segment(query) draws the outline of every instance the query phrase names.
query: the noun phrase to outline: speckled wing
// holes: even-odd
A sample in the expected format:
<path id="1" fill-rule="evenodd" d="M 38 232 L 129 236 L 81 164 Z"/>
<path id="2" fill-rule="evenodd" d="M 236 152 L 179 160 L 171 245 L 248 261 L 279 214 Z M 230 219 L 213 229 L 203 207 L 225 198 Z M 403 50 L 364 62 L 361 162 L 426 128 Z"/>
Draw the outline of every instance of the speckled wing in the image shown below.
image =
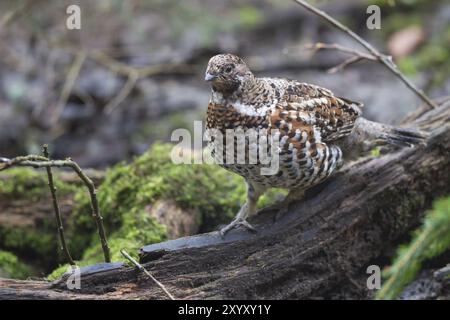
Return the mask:
<path id="1" fill-rule="evenodd" d="M 352 101 L 334 96 L 332 92 L 326 89 L 313 85 L 290 81 L 287 85 L 282 98 L 270 114 L 270 130 L 276 129 L 280 130 L 280 154 L 285 164 L 308 176 L 304 179 L 309 184 L 313 182 L 327 177 L 342 161 L 342 152 L 338 146 L 333 145 L 332 141 L 342 138 L 351 133 L 356 120 L 360 114 L 359 106 Z"/>
<path id="2" fill-rule="evenodd" d="M 287 85 L 283 98 L 277 107 L 285 115 L 287 111 L 290 118 L 296 118 L 313 126 L 320 132 L 320 141 L 331 141 L 336 140 L 350 134 L 355 124 L 356 119 L 360 116 L 362 104 L 343 98 L 334 96 L 331 91 L 321 87 L 309 84 L 292 81 Z"/>

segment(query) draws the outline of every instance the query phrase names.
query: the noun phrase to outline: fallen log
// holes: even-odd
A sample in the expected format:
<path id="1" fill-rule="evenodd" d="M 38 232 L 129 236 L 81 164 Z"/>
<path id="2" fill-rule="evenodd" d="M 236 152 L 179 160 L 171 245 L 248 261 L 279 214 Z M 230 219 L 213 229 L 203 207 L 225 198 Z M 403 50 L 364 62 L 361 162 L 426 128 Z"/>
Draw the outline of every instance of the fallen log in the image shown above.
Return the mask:
<path id="1" fill-rule="evenodd" d="M 366 287 L 366 278 L 361 276 L 369 265 L 373 264 L 384 250 L 415 227 L 434 199 L 450 193 L 450 100 L 441 104 L 438 108 L 409 119 L 406 126 L 417 126 L 430 133 L 426 146 L 418 148 L 405 148 L 375 157 L 364 158 L 347 166 L 326 183 L 310 191 L 305 200 L 290 205 L 288 212 L 280 219 L 274 222 L 275 211 L 265 210 L 249 221 L 259 230 L 256 235 L 240 229 L 232 231 L 223 239 L 215 232 L 177 239 L 144 247 L 140 251 L 141 263 L 178 299 L 208 299 L 212 298 L 237 299 L 294 299 L 326 297 L 331 288 L 338 286 L 353 286 L 364 292 L 368 298 L 372 295 Z M 71 290 L 67 288 L 68 275 L 53 283 L 42 281 L 23 281 L 0 279 L 0 299 L 166 299 L 164 292 L 144 275 L 133 268 L 118 264 L 103 264 L 82 269 L 80 290 Z"/>

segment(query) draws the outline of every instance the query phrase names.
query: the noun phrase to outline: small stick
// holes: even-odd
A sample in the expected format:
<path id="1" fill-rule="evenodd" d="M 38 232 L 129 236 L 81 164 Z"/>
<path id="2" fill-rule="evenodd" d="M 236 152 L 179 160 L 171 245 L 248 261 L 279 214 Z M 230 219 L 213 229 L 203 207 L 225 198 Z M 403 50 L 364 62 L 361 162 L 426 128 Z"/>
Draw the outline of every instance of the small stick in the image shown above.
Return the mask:
<path id="1" fill-rule="evenodd" d="M 54 185 L 53 175 L 51 167 L 46 168 L 48 179 L 48 185 L 50 189 L 55 215 L 61 246 L 61 249 L 64 253 L 70 265 L 76 265 L 70 254 L 69 250 L 67 246 L 61 217 L 60 210 L 56 195 L 56 188 Z M 46 158 L 50 158 L 49 157 L 48 145 L 43 145 L 43 154 Z"/>
<path id="2" fill-rule="evenodd" d="M 139 263 L 134 259 L 123 249 L 120 250 L 120 251 L 122 255 L 138 268 L 140 270 L 143 272 L 153 281 L 162 289 L 171 300 L 175 300 L 174 296 L 165 288 L 165 286 L 156 279 Z"/>
<path id="3" fill-rule="evenodd" d="M 96 223 L 104 255 L 105 262 L 111 262 L 109 249 L 103 224 L 103 218 L 100 213 L 96 192 L 95 186 L 91 179 L 87 176 L 83 172 L 76 162 L 73 161 L 69 158 L 65 160 L 50 160 L 45 157 L 32 155 L 31 155 L 17 157 L 12 159 L 0 158 L 0 171 L 1 171 L 13 166 L 26 166 L 35 168 L 52 167 L 68 167 L 75 171 L 79 177 L 84 183 L 88 189 L 90 195 L 92 215 Z"/>
<path id="4" fill-rule="evenodd" d="M 127 80 L 125 84 L 120 91 L 104 108 L 106 114 L 111 114 L 128 96 L 130 94 L 139 78 L 139 75 L 137 71 L 133 70 L 131 70 Z"/>
<path id="5" fill-rule="evenodd" d="M 69 70 L 64 84 L 62 90 L 60 97 L 57 103 L 56 108 L 52 116 L 51 121 L 52 123 L 56 123 L 59 119 L 66 105 L 76 80 L 79 74 L 86 57 L 85 51 L 81 51 L 77 53 L 71 66 Z"/>
<path id="6" fill-rule="evenodd" d="M 371 54 L 377 58 L 377 60 L 385 66 L 395 75 L 403 82 L 417 95 L 428 105 L 432 108 L 437 108 L 437 106 L 431 99 L 427 97 L 423 91 L 415 87 L 415 85 L 400 72 L 398 68 L 392 60 L 393 59 L 389 56 L 382 54 L 366 41 L 351 30 L 347 27 L 323 11 L 316 8 L 303 0 L 293 0 L 293 1 L 307 9 L 309 11 L 323 18 L 336 27 L 351 37 L 356 41 L 368 50 Z"/>
<path id="7" fill-rule="evenodd" d="M 318 42 L 314 45 L 310 45 L 305 48 L 311 49 L 315 52 L 325 49 L 330 50 L 334 50 L 342 52 L 347 54 L 351 54 L 352 56 L 333 68 L 330 68 L 327 72 L 331 74 L 335 73 L 345 68 L 350 65 L 358 62 L 362 60 L 379 61 L 375 56 L 356 50 L 349 48 L 336 44 L 327 44 Z"/>
<path id="8" fill-rule="evenodd" d="M 374 61 L 378 61 L 378 60 L 374 55 L 357 50 L 350 48 L 337 44 L 330 44 L 318 42 L 317 44 L 311 45 L 306 46 L 307 49 L 311 49 L 315 51 L 324 50 L 324 49 L 329 50 L 333 50 L 340 51 L 344 53 L 349 54 L 360 57 L 364 59 Z"/>
<path id="9" fill-rule="evenodd" d="M 336 73 L 341 70 L 352 64 L 356 63 L 364 59 L 365 58 L 363 58 L 359 56 L 352 56 L 338 65 L 334 67 L 327 70 L 327 73 L 332 74 Z"/>
<path id="10" fill-rule="evenodd" d="M 133 73 L 137 74 L 138 79 L 159 75 L 174 73 L 179 74 L 192 74 L 195 72 L 195 68 L 192 65 L 184 64 L 164 63 L 156 65 L 151 65 L 143 67 L 136 67 L 129 65 L 123 63 L 110 57 L 106 54 L 100 51 L 87 51 L 87 56 L 93 60 L 101 64 L 107 68 L 111 71 L 129 77 Z M 70 51 L 77 50 L 69 47 L 64 47 L 63 49 Z"/>
<path id="11" fill-rule="evenodd" d="M 29 0 L 28 1 L 24 1 L 18 6 L 15 9 L 11 10 L 4 15 L 0 20 L 0 32 L 6 29 L 7 25 L 11 23 L 13 20 L 19 16 L 33 4 L 33 1 Z"/>

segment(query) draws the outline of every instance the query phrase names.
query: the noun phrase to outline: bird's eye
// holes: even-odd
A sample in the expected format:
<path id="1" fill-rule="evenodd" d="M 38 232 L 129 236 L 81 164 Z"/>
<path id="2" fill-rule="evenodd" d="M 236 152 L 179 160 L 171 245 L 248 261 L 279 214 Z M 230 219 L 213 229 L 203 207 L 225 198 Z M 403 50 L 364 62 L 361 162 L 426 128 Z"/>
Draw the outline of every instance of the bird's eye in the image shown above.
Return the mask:
<path id="1" fill-rule="evenodd" d="M 230 73 L 232 71 L 232 67 L 231 66 L 227 66 L 225 70 L 226 73 Z"/>

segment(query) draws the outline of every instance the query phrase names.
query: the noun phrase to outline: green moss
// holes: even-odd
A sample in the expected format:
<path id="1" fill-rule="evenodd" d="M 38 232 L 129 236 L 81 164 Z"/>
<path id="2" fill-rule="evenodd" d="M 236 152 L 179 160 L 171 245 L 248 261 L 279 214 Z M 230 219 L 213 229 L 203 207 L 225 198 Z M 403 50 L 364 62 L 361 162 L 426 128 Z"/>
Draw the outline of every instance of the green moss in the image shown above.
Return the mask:
<path id="1" fill-rule="evenodd" d="M 132 255 L 136 256 L 139 248 L 144 245 L 163 241 L 167 239 L 166 227 L 149 215 L 148 206 L 159 200 L 173 200 L 180 208 L 196 214 L 201 231 L 210 231 L 219 224 L 229 222 L 234 216 L 245 200 L 246 190 L 244 179 L 215 165 L 177 165 L 172 162 L 170 157 L 173 145 L 156 143 L 151 149 L 128 164 L 121 163 L 108 170 L 104 180 L 97 193 L 101 212 L 107 233 L 113 261 L 121 261 L 120 249 L 124 248 Z M 103 261 L 103 253 L 100 245 L 95 223 L 92 219 L 89 194 L 83 185 L 68 185 L 61 182 L 56 177 L 55 182 L 59 188 L 58 195 L 72 193 L 75 206 L 65 228 L 68 245 L 73 258 L 80 261 L 80 265 L 94 264 Z M 63 263 L 64 259 L 58 247 L 58 241 L 53 219 L 53 212 L 49 212 L 48 216 L 39 223 L 38 229 L 32 229 L 28 227 L 8 229 L 0 226 L 0 242 L 1 246 L 21 256 L 43 261 L 46 267 Z M 40 199 L 44 196 L 49 197 L 45 172 L 19 168 L 7 171 L 11 178 L 2 179 L 0 196 L 21 198 Z M 260 200 L 260 207 L 272 203 L 280 194 L 280 190 L 271 190 Z M 67 271 L 67 266 L 63 264 L 48 277 L 53 278 Z"/>
<path id="2" fill-rule="evenodd" d="M 116 237 L 122 239 L 133 239 L 141 245 L 157 242 L 166 239 L 165 228 L 149 217 L 146 207 L 160 199 L 169 199 L 176 202 L 181 208 L 188 209 L 199 213 L 200 220 L 206 217 L 210 223 L 219 223 L 227 221 L 237 211 L 245 196 L 245 191 L 242 179 L 236 175 L 232 175 L 217 166 L 207 165 L 177 165 L 172 163 L 170 156 L 172 145 L 155 144 L 150 150 L 127 165 L 119 164 L 107 172 L 105 179 L 98 192 L 101 213 L 104 218 L 105 225 L 110 234 L 110 243 Z M 96 239 L 95 226 L 90 215 L 89 199 L 86 192 L 79 192 L 75 198 L 77 205 L 72 219 L 74 234 L 82 235 L 87 233 L 92 235 L 91 239 Z M 79 245 L 86 245 L 79 238 Z"/>
<path id="3" fill-rule="evenodd" d="M 450 53 L 447 48 L 450 41 L 450 27 L 443 27 L 442 29 L 434 30 L 426 39 L 423 44 L 410 55 L 402 58 L 396 61 L 401 71 L 409 76 L 415 76 L 424 72 L 433 71 L 433 75 L 425 90 L 441 86 L 448 77 L 450 70 L 450 65 L 447 63 L 450 58 Z M 444 3 L 439 0 L 432 1 L 418 0 L 379 0 L 374 3 L 369 3 L 381 5 L 386 14 L 382 19 L 382 28 L 378 34 L 381 38 L 380 41 L 385 43 L 393 33 L 408 27 L 418 26 L 426 30 L 430 28 L 431 19 L 429 9 L 432 4 Z M 395 8 L 389 9 L 392 4 Z"/>
<path id="4" fill-rule="evenodd" d="M 379 157 L 380 155 L 380 151 L 381 151 L 380 147 L 377 147 L 373 148 L 370 152 L 371 156 L 375 157 Z"/>
<path id="5" fill-rule="evenodd" d="M 10 199 L 29 199 L 35 201 L 41 198 L 49 195 L 48 181 L 46 173 L 42 170 L 40 171 L 28 168 L 12 168 L 3 172 L 2 173 L 2 179 L 0 179 L 0 197 L 7 197 Z M 58 174 L 55 172 L 55 185 L 57 188 L 58 195 L 65 195 L 73 192 L 77 190 L 77 186 L 72 184 L 65 183 L 58 179 Z"/>
<path id="6" fill-rule="evenodd" d="M 418 72 L 432 69 L 436 71 L 433 78 L 434 85 L 440 85 L 450 71 L 450 68 L 447 63 L 450 58 L 449 50 L 446 47 L 450 41 L 450 29 L 449 27 L 443 37 L 434 37 L 417 51 L 413 56 L 405 57 L 399 61 L 399 66 L 403 72 L 412 75 Z"/>
<path id="7" fill-rule="evenodd" d="M 439 200 L 434 203 L 433 209 L 425 217 L 421 228 L 415 231 L 413 235 L 413 239 L 409 244 L 400 246 L 392 266 L 385 270 L 383 274 L 387 279 L 378 293 L 376 299 L 395 299 L 406 285 L 412 281 L 420 270 L 424 261 L 436 257 L 450 249 L 450 197 Z"/>
<path id="8" fill-rule="evenodd" d="M 0 250 L 0 277 L 6 277 L 20 279 L 24 279 L 31 275 L 31 268 L 25 264 L 19 261 L 19 259 L 15 255 L 11 253 L 6 251 Z"/>
<path id="9" fill-rule="evenodd" d="M 154 218 L 149 216 L 147 207 L 156 201 L 167 199 L 175 202 L 180 208 L 198 213 L 198 217 L 202 231 L 208 231 L 220 224 L 228 222 L 236 213 L 245 200 L 246 192 L 244 180 L 239 176 L 231 173 L 215 165 L 177 165 L 172 162 L 170 156 L 173 145 L 156 143 L 149 151 L 134 159 L 130 164 L 118 164 L 107 172 L 105 179 L 98 191 L 99 204 L 106 228 L 113 261 L 121 261 L 120 249 L 124 248 L 132 255 L 136 256 L 139 248 L 144 245 L 163 241 L 167 239 L 166 227 L 157 222 Z M 82 265 L 95 263 L 103 261 L 103 256 L 94 223 L 91 218 L 88 194 L 81 189 L 75 197 L 76 207 L 71 221 L 69 238 L 71 249 L 77 252 L 83 251 L 82 258 Z M 278 190 L 271 190 L 260 200 L 260 207 L 273 202 L 282 192 Z M 49 277 L 53 279 L 66 271 L 68 266 L 63 266 L 53 272 Z"/>
<path id="10" fill-rule="evenodd" d="M 64 258 L 59 249 L 56 228 L 53 211 L 49 211 L 46 215 L 32 215 L 28 218 L 33 220 L 18 224 L 4 224 L 0 226 L 0 247 L 16 255 L 20 258 L 25 259 L 38 270 L 43 271 L 51 270 L 56 265 L 64 261 Z M 47 178 L 45 170 L 36 170 L 28 168 L 12 168 L 2 172 L 0 182 L 0 198 L 17 201 L 17 204 L 21 204 L 26 208 L 30 203 L 41 201 L 51 201 Z M 69 184 L 61 181 L 58 177 L 58 172 L 54 172 L 55 182 L 58 197 L 67 196 L 74 193 L 78 190 L 85 187 L 80 184 Z M 24 214 L 23 219 L 28 219 Z M 51 208 L 51 204 L 47 207 Z"/>
<path id="11" fill-rule="evenodd" d="M 37 231 L 29 228 L 17 228 L 11 229 L 3 227 L 0 227 L 0 243 L 2 243 L 2 247 L 15 252 L 21 255 L 26 255 L 30 257 L 45 257 L 50 254 L 55 255 L 55 249 L 57 248 L 55 236 L 51 233 L 47 234 L 41 231 Z"/>

